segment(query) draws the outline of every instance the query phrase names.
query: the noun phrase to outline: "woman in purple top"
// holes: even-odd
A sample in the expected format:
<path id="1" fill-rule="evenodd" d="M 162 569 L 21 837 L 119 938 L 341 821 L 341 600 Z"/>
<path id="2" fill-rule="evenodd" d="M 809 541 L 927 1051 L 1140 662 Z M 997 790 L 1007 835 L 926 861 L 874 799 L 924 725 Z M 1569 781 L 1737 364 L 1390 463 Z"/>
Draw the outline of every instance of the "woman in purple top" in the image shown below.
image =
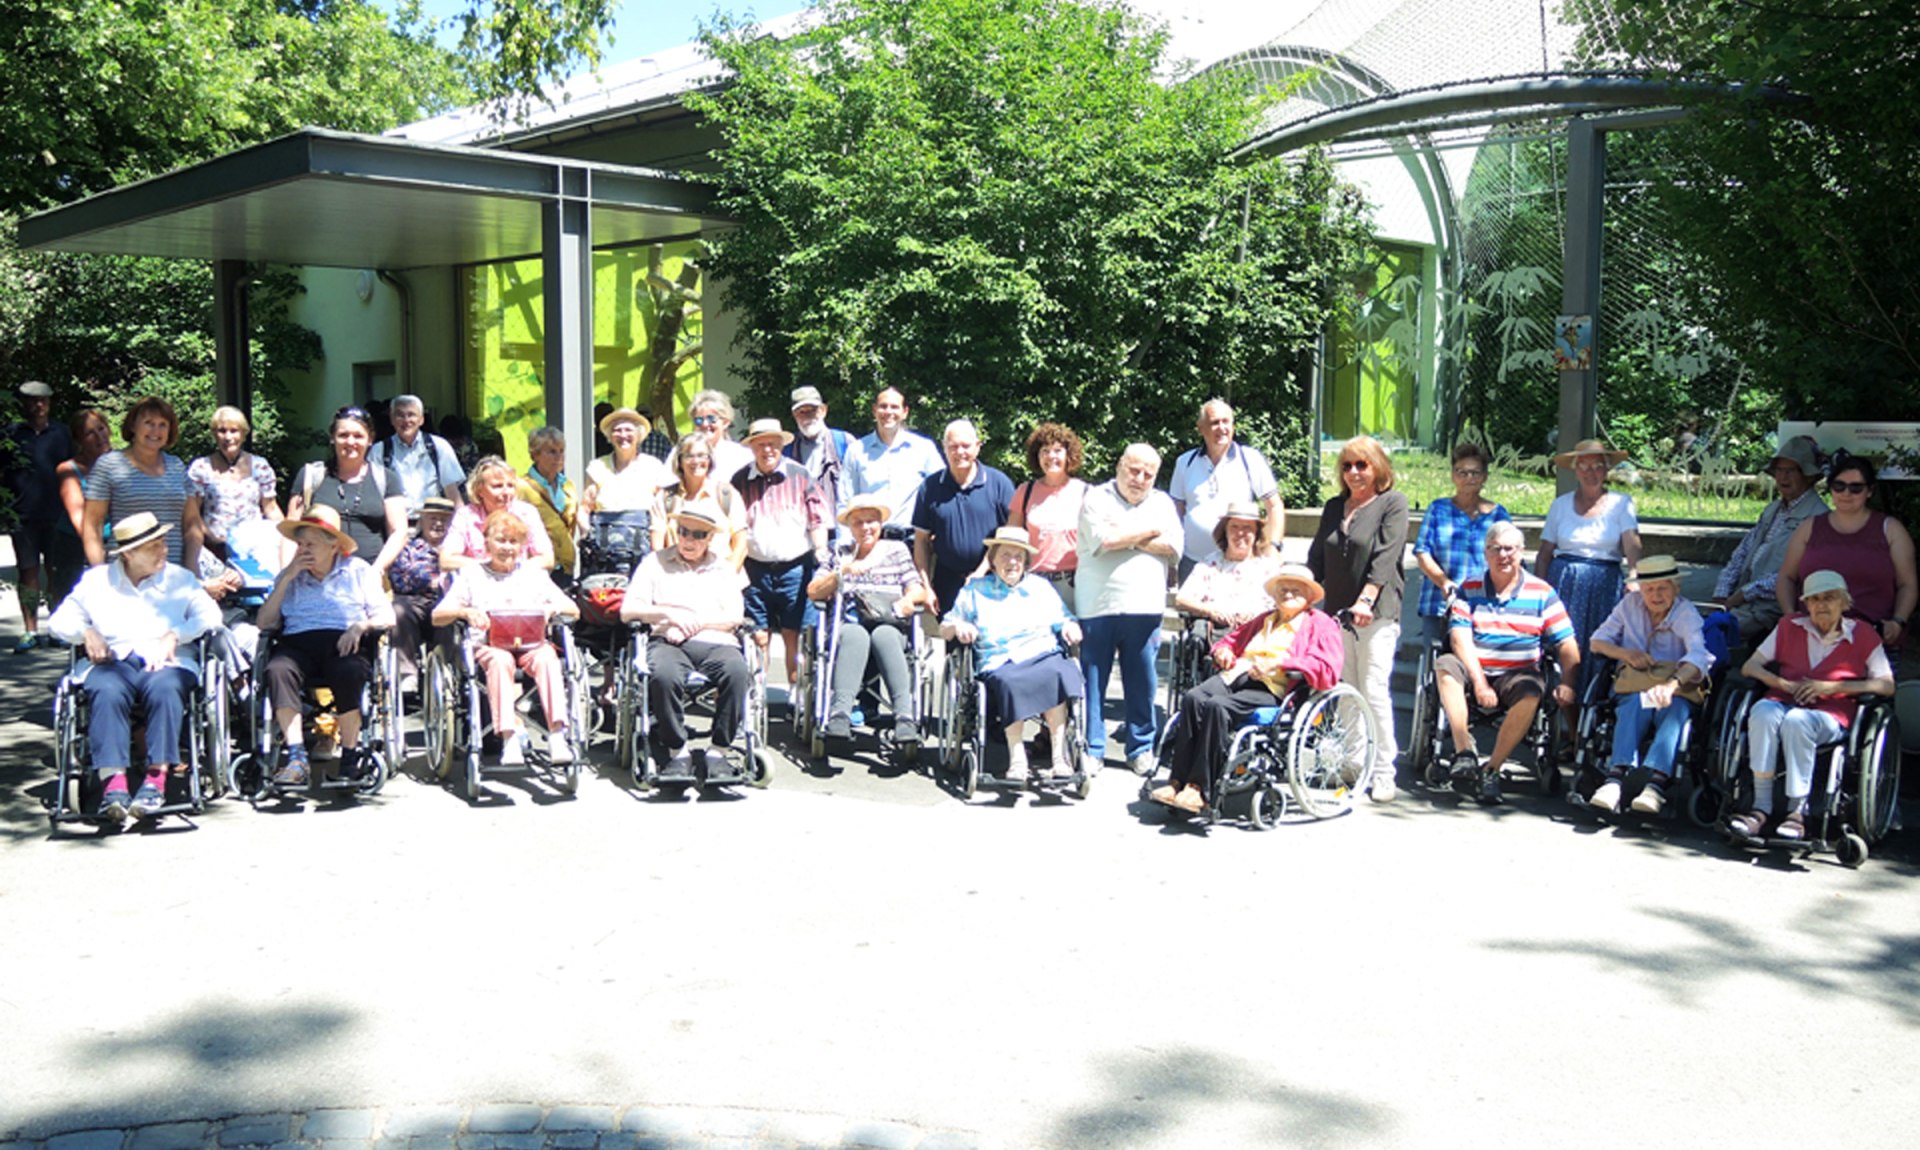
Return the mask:
<path id="1" fill-rule="evenodd" d="M 1875 625 L 1889 654 L 1897 653 L 1920 594 L 1913 540 L 1901 522 L 1867 506 L 1876 488 L 1876 471 L 1870 462 L 1842 451 L 1832 459 L 1829 482 L 1832 510 L 1804 521 L 1791 537 L 1776 585 L 1776 595 L 1785 616 L 1799 613 L 1802 573 L 1830 569 L 1843 577 L 1851 595 L 1851 615 Z"/>

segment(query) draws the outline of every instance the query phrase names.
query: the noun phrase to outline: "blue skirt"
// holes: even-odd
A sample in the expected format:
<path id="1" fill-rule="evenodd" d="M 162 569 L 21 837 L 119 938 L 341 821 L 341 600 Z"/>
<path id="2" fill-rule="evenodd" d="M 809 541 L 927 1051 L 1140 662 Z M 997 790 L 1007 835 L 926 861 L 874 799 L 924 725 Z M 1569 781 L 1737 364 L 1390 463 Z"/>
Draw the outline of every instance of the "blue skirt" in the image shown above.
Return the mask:
<path id="1" fill-rule="evenodd" d="M 980 676 L 987 696 L 989 727 L 1003 727 L 1017 721 L 1034 717 L 1055 706 L 1084 695 L 1084 677 L 1079 667 L 1057 650 L 1031 659 L 1002 665 Z"/>
<path id="2" fill-rule="evenodd" d="M 1555 556 L 1548 577 L 1568 611 L 1581 654 L 1583 671 L 1589 665 L 1588 650 L 1590 637 L 1605 621 L 1622 597 L 1624 589 L 1624 573 L 1620 564 L 1571 556 Z"/>

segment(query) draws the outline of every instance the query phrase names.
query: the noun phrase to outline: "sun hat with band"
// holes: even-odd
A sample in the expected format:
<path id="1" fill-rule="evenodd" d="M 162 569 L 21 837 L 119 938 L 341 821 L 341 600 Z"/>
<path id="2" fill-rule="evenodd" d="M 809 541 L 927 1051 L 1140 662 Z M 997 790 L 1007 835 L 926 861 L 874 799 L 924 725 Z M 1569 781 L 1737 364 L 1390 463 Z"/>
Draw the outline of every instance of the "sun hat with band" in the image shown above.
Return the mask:
<path id="1" fill-rule="evenodd" d="M 1604 457 L 1609 467 L 1616 465 L 1627 459 L 1628 451 L 1610 449 L 1604 441 L 1596 438 L 1580 440 L 1571 450 L 1559 453 L 1553 456 L 1553 461 L 1558 468 L 1572 469 L 1580 456 L 1597 455 Z"/>
<path id="2" fill-rule="evenodd" d="M 700 529 L 705 529 L 711 534 L 723 530 L 727 525 L 718 509 L 704 501 L 683 505 L 669 516 L 675 523 Z"/>
<path id="3" fill-rule="evenodd" d="M 1664 555 L 1644 556 L 1634 569 L 1634 579 L 1642 583 L 1661 580 L 1673 581 L 1677 583 L 1681 576 L 1677 561 L 1672 556 Z"/>
<path id="4" fill-rule="evenodd" d="M 626 422 L 635 423 L 643 437 L 651 433 L 652 427 L 651 422 L 637 410 L 631 407 L 620 407 L 610 412 L 599 420 L 597 427 L 603 436 L 609 434 L 612 427 L 619 423 Z"/>
<path id="5" fill-rule="evenodd" d="M 455 513 L 457 509 L 453 501 L 443 496 L 432 496 L 423 501 L 420 508 L 420 515 L 440 513 L 451 515 Z"/>
<path id="6" fill-rule="evenodd" d="M 1314 577 L 1310 568 L 1303 564 L 1291 563 L 1281 565 L 1268 579 L 1265 585 L 1266 594 L 1277 603 L 1280 599 L 1279 588 L 1283 583 L 1292 583 L 1300 585 L 1307 589 L 1306 598 L 1310 604 L 1321 602 L 1325 597 L 1324 588 Z"/>
<path id="7" fill-rule="evenodd" d="M 341 529 L 341 521 L 338 511 L 329 506 L 318 505 L 305 510 L 300 519 L 282 519 L 278 525 L 279 532 L 288 539 L 297 541 L 296 532 L 305 529 L 319 530 L 330 536 L 343 554 L 352 555 L 357 549 L 357 543 Z"/>
<path id="8" fill-rule="evenodd" d="M 838 512 L 837 519 L 840 524 L 850 526 L 852 517 L 857 511 L 875 511 L 883 522 L 892 516 L 894 504 L 886 496 L 874 493 L 865 493 L 854 497 Z"/>
<path id="9" fill-rule="evenodd" d="M 1029 532 L 1024 527 L 1004 526 L 995 530 L 984 542 L 984 549 L 990 555 L 995 548 L 1005 546 L 1020 549 L 1029 556 L 1037 553 L 1038 548 L 1031 543 Z"/>
<path id="10" fill-rule="evenodd" d="M 742 437 L 742 441 L 749 444 L 760 438 L 777 438 L 783 447 L 793 442 L 795 436 L 783 428 L 778 420 L 773 418 L 755 419 L 749 426 L 747 433 Z"/>
<path id="11" fill-rule="evenodd" d="M 171 529 L 172 524 L 161 524 L 151 512 L 141 512 L 129 516 L 114 524 L 111 532 L 112 542 L 109 554 L 116 555 L 156 539 L 164 538 Z"/>

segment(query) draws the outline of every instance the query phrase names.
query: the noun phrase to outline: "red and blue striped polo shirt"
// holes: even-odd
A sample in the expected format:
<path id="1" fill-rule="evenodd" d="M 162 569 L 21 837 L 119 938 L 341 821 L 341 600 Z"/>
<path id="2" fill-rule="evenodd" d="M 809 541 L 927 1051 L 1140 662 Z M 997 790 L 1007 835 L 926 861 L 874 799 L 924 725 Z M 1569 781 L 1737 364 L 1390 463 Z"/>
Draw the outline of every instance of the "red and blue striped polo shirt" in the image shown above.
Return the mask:
<path id="1" fill-rule="evenodd" d="M 1472 577 L 1462 584 L 1461 594 L 1451 605 L 1449 628 L 1470 628 L 1479 662 L 1489 677 L 1537 666 L 1544 644 L 1556 646 L 1575 635 L 1568 613 L 1551 584 L 1525 570 L 1506 597 L 1495 597 L 1486 584 L 1486 575 Z"/>

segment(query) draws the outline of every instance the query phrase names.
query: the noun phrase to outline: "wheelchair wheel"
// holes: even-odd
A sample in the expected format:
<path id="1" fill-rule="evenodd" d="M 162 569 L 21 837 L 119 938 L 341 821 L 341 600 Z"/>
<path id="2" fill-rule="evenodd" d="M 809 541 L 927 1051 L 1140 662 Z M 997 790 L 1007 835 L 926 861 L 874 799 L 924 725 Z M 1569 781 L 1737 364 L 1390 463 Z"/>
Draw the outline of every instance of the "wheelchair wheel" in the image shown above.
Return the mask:
<path id="1" fill-rule="evenodd" d="M 426 656 L 421 670 L 423 725 L 429 766 L 438 778 L 446 780 L 452 770 L 458 737 L 456 709 L 451 671 L 440 651 L 436 650 Z"/>
<path id="2" fill-rule="evenodd" d="M 1433 652 L 1431 646 L 1423 644 L 1422 653 L 1416 667 L 1416 679 L 1413 705 L 1409 722 L 1409 744 L 1410 764 L 1414 776 L 1434 785 L 1427 777 L 1428 768 L 1434 762 L 1432 730 L 1438 720 L 1438 703 L 1433 684 Z"/>
<path id="3" fill-rule="evenodd" d="M 1318 820 L 1348 811 L 1364 785 L 1378 740 L 1374 717 L 1365 697 L 1350 684 L 1338 684 L 1304 702 L 1294 720 L 1288 743 L 1285 771 L 1288 785 L 1299 808 Z"/>
<path id="4" fill-rule="evenodd" d="M 1270 830 L 1282 820 L 1286 805 L 1286 796 L 1271 781 L 1254 789 L 1249 796 L 1249 815 L 1251 823 L 1258 830 Z"/>
<path id="5" fill-rule="evenodd" d="M 1891 706 L 1877 706 L 1862 711 L 1853 762 L 1854 778 L 1855 826 L 1867 844 L 1878 843 L 1892 829 L 1898 796 L 1900 765 L 1899 734 Z"/>
<path id="6" fill-rule="evenodd" d="M 958 758 L 958 766 L 957 771 L 962 797 L 969 800 L 975 797 L 979 786 L 981 765 L 979 756 L 972 747 L 961 749 Z"/>
<path id="7" fill-rule="evenodd" d="M 1870 852 L 1867 840 L 1857 833 L 1848 831 L 1835 844 L 1836 855 L 1841 863 L 1850 868 L 1858 868 L 1868 859 Z"/>
<path id="8" fill-rule="evenodd" d="M 225 666 L 216 655 L 209 654 L 205 679 L 204 721 L 202 725 L 202 743 L 205 757 L 200 766 L 204 776 L 203 787 L 213 797 L 233 792 L 229 689 L 230 685 Z"/>
<path id="9" fill-rule="evenodd" d="M 765 750 L 755 748 L 750 756 L 749 781 L 750 785 L 759 789 L 764 789 L 769 786 L 773 775 L 772 760 Z"/>
<path id="10" fill-rule="evenodd" d="M 636 774 L 636 753 L 638 691 L 633 681 L 633 662 L 624 648 L 616 665 L 614 680 L 614 721 L 615 761 L 618 769 L 629 774 Z"/>

